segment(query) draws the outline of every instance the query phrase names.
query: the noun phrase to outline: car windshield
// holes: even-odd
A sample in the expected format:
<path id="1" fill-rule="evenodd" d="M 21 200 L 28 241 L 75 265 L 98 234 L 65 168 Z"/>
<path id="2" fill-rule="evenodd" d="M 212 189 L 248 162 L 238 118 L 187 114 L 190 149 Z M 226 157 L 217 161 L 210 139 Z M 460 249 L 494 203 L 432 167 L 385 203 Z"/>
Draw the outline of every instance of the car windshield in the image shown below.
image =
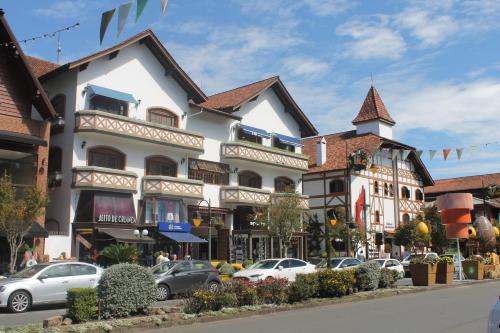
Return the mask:
<path id="1" fill-rule="evenodd" d="M 152 269 L 152 273 L 158 275 L 165 273 L 171 269 L 176 263 L 171 261 L 170 262 L 166 262 L 159 265 L 153 267 Z"/>
<path id="2" fill-rule="evenodd" d="M 49 266 L 45 264 L 38 264 L 27 268 L 12 275 L 11 274 L 11 278 L 30 278 L 45 268 Z"/>
<path id="3" fill-rule="evenodd" d="M 385 261 L 386 260 L 376 260 L 374 261 L 378 263 L 380 267 L 382 267 Z"/>
<path id="4" fill-rule="evenodd" d="M 336 268 L 342 261 L 342 259 L 331 259 L 331 268 Z M 317 267 L 322 268 L 326 268 L 327 266 L 327 262 L 328 261 L 324 260 L 318 264 Z"/>
<path id="5" fill-rule="evenodd" d="M 275 266 L 279 261 L 277 260 L 262 260 L 264 261 L 260 261 L 252 265 L 249 269 L 273 269 Z"/>

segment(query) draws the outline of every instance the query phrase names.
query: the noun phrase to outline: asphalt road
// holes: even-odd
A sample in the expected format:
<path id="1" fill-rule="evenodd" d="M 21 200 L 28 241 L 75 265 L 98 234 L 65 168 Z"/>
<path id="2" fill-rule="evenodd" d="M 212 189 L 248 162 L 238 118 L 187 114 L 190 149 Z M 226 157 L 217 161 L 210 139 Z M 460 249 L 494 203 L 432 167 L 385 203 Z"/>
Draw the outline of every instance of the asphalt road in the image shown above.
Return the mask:
<path id="1" fill-rule="evenodd" d="M 241 333 L 290 333 L 319 332 L 352 333 L 359 332 L 382 333 L 402 332 L 409 333 L 442 333 L 446 332 L 461 333 L 479 333 L 486 332 L 487 320 L 490 308 L 496 301 L 500 294 L 500 281 L 488 283 L 469 284 L 451 288 L 352 303 L 342 304 L 263 315 L 222 321 L 169 328 L 169 333 Z M 152 329 L 151 333 L 161 332 Z"/>

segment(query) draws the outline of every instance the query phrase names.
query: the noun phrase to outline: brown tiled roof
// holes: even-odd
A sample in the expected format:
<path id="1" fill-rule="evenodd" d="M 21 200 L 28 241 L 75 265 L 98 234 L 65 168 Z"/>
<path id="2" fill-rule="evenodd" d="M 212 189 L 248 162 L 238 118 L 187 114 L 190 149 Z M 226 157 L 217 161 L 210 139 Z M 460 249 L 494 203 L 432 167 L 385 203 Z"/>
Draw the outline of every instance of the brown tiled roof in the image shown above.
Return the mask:
<path id="1" fill-rule="evenodd" d="M 27 60 L 30 65 L 33 72 L 37 77 L 39 77 L 59 67 L 59 65 L 42 59 L 30 56 L 26 56 Z"/>
<path id="2" fill-rule="evenodd" d="M 494 184 L 500 184 L 500 173 L 496 173 L 492 174 L 488 174 L 444 179 L 439 179 L 435 180 L 435 185 L 431 186 L 425 187 L 425 194 L 434 193 L 441 193 L 463 191 L 468 191 L 477 189 L 481 189 L 489 185 Z"/>
<path id="3" fill-rule="evenodd" d="M 205 102 L 199 105 L 203 106 L 222 110 L 229 109 L 232 111 L 240 106 L 247 101 L 253 98 L 272 85 L 278 81 L 278 76 L 273 76 L 273 77 L 249 84 L 236 88 L 213 95 L 208 97 L 208 100 Z"/>
<path id="4" fill-rule="evenodd" d="M 354 125 L 364 122 L 372 120 L 382 120 L 394 126 L 395 122 L 389 114 L 382 100 L 375 87 L 371 86 L 360 110 L 358 114 L 352 122 Z"/>

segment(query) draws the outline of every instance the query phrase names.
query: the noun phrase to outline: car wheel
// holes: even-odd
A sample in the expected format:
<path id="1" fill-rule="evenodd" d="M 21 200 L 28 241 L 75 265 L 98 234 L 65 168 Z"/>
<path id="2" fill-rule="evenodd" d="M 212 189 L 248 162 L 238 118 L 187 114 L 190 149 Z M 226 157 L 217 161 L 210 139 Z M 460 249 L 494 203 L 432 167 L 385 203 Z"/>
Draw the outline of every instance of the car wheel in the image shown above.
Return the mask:
<path id="1" fill-rule="evenodd" d="M 216 292 L 218 290 L 219 286 L 218 282 L 212 281 L 208 283 L 207 288 L 210 292 Z"/>
<path id="2" fill-rule="evenodd" d="M 15 291 L 9 298 L 8 303 L 8 307 L 11 312 L 17 313 L 21 313 L 27 311 L 31 306 L 31 297 L 27 292 L 23 291 Z"/>
<path id="3" fill-rule="evenodd" d="M 157 288 L 157 300 L 160 301 L 164 301 L 169 299 L 171 295 L 171 294 L 170 290 L 168 286 L 163 284 L 159 284 Z"/>

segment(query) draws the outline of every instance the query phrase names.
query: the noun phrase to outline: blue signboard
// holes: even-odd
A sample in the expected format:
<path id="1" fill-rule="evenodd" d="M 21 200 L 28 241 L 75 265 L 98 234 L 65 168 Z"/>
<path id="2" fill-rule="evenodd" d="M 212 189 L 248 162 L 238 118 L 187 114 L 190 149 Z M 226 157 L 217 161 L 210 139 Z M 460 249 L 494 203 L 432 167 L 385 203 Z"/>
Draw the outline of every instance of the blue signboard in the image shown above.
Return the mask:
<path id="1" fill-rule="evenodd" d="M 176 232 L 180 232 L 189 233 L 191 229 L 192 225 L 188 223 L 168 222 L 159 222 L 158 225 L 158 230 L 161 231 Z"/>

